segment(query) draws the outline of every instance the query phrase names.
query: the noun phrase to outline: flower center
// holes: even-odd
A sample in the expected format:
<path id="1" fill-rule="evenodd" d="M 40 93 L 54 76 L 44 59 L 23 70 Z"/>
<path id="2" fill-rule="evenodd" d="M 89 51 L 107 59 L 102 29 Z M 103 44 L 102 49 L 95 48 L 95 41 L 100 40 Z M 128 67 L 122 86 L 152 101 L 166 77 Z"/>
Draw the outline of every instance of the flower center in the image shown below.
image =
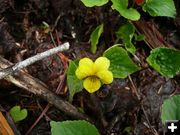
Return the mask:
<path id="1" fill-rule="evenodd" d="M 88 76 L 88 79 L 89 77 L 92 82 L 98 81 L 96 80 L 99 79 L 97 76 L 93 75 L 92 76 Z"/>

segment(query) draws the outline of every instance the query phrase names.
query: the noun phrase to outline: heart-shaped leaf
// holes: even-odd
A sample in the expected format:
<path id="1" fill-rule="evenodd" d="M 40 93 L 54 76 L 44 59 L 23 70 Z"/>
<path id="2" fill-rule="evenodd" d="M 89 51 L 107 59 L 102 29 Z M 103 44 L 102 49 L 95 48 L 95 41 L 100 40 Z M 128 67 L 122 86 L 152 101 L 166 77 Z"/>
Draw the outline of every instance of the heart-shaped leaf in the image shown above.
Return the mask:
<path id="1" fill-rule="evenodd" d="M 180 70 L 180 51 L 175 49 L 165 48 L 157 48 L 152 50 L 150 56 L 149 55 L 147 59 L 146 59 L 150 66 L 151 66 L 162 75 L 168 77 L 172 78 L 176 75 L 179 74 Z"/>
<path id="2" fill-rule="evenodd" d="M 25 119 L 26 118 L 28 114 L 27 109 L 21 109 L 21 107 L 19 106 L 15 106 L 10 109 L 10 114 L 13 119 L 15 123 Z"/>
<path id="3" fill-rule="evenodd" d="M 81 0 L 86 7 L 100 6 L 102 6 L 107 3 L 108 3 L 109 0 Z"/>
<path id="4" fill-rule="evenodd" d="M 74 121 L 68 121 L 58 122 L 52 121 L 50 122 L 51 128 L 51 134 L 54 135 L 100 135 L 96 127 L 88 122 L 84 120 L 78 120 Z"/>
<path id="5" fill-rule="evenodd" d="M 128 8 L 128 0 L 111 0 L 113 4 L 112 6 L 113 7 L 111 8 L 116 10 L 124 17 L 131 20 L 136 21 L 140 19 L 140 15 L 138 11 L 136 9 L 132 8 Z"/>
<path id="6" fill-rule="evenodd" d="M 179 108 L 180 104 L 180 95 L 176 95 L 171 97 L 170 98 L 165 100 L 163 103 L 161 111 L 161 119 L 163 123 L 164 125 L 165 123 L 165 121 L 168 120 L 180 120 L 180 106 Z"/>
<path id="7" fill-rule="evenodd" d="M 115 78 L 125 78 L 129 75 L 141 69 L 135 64 L 133 62 L 129 56 L 128 55 L 127 51 L 121 47 L 118 46 L 120 45 L 114 45 L 104 52 L 103 56 L 107 57 L 110 61 L 110 66 L 109 70 L 112 71 L 114 79 Z"/>

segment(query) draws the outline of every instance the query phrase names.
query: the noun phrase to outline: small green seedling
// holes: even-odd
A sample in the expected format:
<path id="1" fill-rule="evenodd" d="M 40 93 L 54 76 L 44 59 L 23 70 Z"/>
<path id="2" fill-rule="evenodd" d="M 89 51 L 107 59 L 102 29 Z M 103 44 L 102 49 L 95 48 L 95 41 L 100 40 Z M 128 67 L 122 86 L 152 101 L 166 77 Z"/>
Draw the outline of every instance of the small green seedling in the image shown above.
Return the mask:
<path id="1" fill-rule="evenodd" d="M 19 106 L 15 106 L 10 109 L 10 114 L 14 121 L 16 123 L 23 120 L 27 117 L 28 114 L 27 109 L 21 109 L 21 107 Z"/>

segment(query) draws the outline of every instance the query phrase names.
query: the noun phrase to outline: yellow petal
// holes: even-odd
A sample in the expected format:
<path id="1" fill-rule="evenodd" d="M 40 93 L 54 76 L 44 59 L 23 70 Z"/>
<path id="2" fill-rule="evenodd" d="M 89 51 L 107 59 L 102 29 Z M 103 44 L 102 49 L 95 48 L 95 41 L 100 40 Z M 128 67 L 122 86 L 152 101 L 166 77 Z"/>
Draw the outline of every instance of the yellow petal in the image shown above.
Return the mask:
<path id="1" fill-rule="evenodd" d="M 91 67 L 90 66 L 82 65 L 77 68 L 75 73 L 78 79 L 83 79 L 89 76 L 93 75 L 93 71 Z"/>
<path id="2" fill-rule="evenodd" d="M 86 78 L 83 82 L 83 85 L 86 90 L 90 93 L 92 93 L 98 90 L 99 90 L 100 86 L 101 88 L 101 83 L 99 79 L 96 77 L 90 77 Z"/>
<path id="3" fill-rule="evenodd" d="M 94 70 L 96 70 L 96 72 L 104 70 L 107 70 L 108 69 L 110 65 L 110 61 L 105 57 L 100 57 L 97 59 L 96 60 L 94 64 Z"/>
<path id="4" fill-rule="evenodd" d="M 93 65 L 93 61 L 91 59 L 87 58 L 84 58 L 79 61 L 79 66 L 84 65 L 92 67 Z"/>
<path id="5" fill-rule="evenodd" d="M 98 74 L 96 74 L 104 84 L 109 84 L 113 82 L 113 76 L 112 72 L 111 72 L 107 70 L 103 70 L 98 72 L 96 73 Z"/>

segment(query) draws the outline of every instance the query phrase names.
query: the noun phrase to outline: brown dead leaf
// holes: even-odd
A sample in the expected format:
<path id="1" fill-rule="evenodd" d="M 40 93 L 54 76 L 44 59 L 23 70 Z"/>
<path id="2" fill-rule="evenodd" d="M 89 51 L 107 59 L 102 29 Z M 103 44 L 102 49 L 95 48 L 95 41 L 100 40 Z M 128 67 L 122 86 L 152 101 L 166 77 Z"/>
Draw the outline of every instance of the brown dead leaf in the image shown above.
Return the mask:
<path id="1" fill-rule="evenodd" d="M 14 135 L 14 133 L 10 126 L 9 125 L 7 121 L 4 117 L 2 113 L 0 111 L 0 135 Z"/>

